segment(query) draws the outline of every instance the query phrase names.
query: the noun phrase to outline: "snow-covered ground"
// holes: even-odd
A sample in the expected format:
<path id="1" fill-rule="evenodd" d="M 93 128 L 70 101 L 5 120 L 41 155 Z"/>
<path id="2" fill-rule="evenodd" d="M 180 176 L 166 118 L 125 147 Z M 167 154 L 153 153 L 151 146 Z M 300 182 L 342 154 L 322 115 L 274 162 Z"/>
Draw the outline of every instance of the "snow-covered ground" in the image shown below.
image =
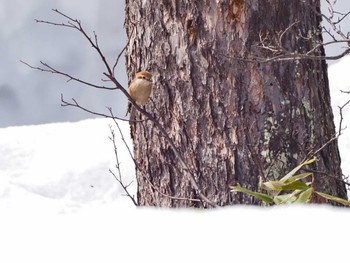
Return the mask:
<path id="1" fill-rule="evenodd" d="M 19 262 L 85 262 L 221 262 L 228 261 L 253 262 L 281 262 L 296 262 L 294 260 L 333 261 L 344 257 L 348 250 L 348 242 L 339 238 L 348 237 L 349 231 L 346 226 L 350 219 L 350 212 L 328 207 L 297 207 L 262 209 L 236 206 L 213 211 L 165 210 L 148 208 L 136 209 L 128 198 L 124 197 L 120 187 L 107 170 L 114 169 L 115 162 L 112 143 L 108 138 L 110 121 L 105 119 L 83 120 L 76 123 L 63 123 L 5 128 L 0 130 L 0 249 L 0 262 L 12 263 Z M 133 166 L 122 142 L 118 139 L 117 144 L 122 172 L 128 182 L 133 179 Z M 127 140 L 129 141 L 127 123 L 120 123 Z"/>
<path id="2" fill-rule="evenodd" d="M 350 216 L 348 212 L 327 208 L 305 207 L 262 209 L 243 207 L 228 208 L 212 211 L 189 211 L 124 208 L 110 204 L 81 210 L 77 213 L 49 215 L 44 212 L 16 213 L 6 210 L 2 213 L 0 221 L 0 261 L 8 263 L 28 262 L 43 263 L 81 262 L 88 263 L 137 262 L 168 263 L 189 262 L 284 262 L 288 263 L 303 262 L 347 262 L 349 247 L 348 241 L 349 233 L 347 226 Z"/>
<path id="3" fill-rule="evenodd" d="M 113 145 L 109 138 L 111 135 L 109 125 L 113 125 L 112 121 L 105 119 L 92 119 L 73 123 L 59 123 L 31 126 L 22 126 L 0 129 L 0 204 L 15 209 L 32 211 L 43 210 L 47 213 L 70 213 L 87 205 L 107 203 L 116 201 L 120 196 L 120 187 L 108 169 L 112 169 L 116 174 Z M 121 171 L 127 183 L 133 180 L 134 168 L 124 144 L 119 142 L 118 149 L 120 153 Z M 128 130 L 128 123 L 123 121 L 120 125 L 124 131 Z M 130 145 L 129 132 L 123 133 Z M 115 134 L 119 139 L 119 134 L 114 124 Z M 23 206 L 23 200 L 29 203 Z"/>

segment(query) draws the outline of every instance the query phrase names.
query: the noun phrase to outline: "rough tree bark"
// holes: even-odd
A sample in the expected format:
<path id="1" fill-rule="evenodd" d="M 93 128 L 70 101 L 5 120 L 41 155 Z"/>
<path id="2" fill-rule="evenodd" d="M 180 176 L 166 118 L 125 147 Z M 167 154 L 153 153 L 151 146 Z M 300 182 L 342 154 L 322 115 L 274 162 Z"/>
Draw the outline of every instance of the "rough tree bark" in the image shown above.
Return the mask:
<path id="1" fill-rule="evenodd" d="M 253 190 L 258 190 L 260 180 L 280 178 L 335 135 L 335 130 L 330 102 L 326 62 L 319 60 L 308 60 L 262 63 L 254 63 L 236 58 L 255 56 L 264 57 L 267 51 L 259 48 L 259 32 L 272 37 L 283 31 L 296 21 L 300 21 L 284 34 L 282 41 L 285 48 L 293 53 L 309 50 L 322 40 L 320 29 L 320 17 L 301 1 L 277 0 L 256 1 L 224 0 L 183 1 L 175 0 L 126 0 L 126 17 L 125 24 L 129 41 L 126 52 L 127 68 L 130 80 L 138 70 L 147 70 L 153 73 L 155 82 L 151 102 L 145 107 L 165 128 L 191 169 L 196 172 L 196 180 L 203 194 L 220 206 L 239 203 L 256 204 L 258 200 L 242 194 L 230 192 L 229 186 L 237 184 Z M 198 199 L 198 195 L 183 172 L 173 151 L 160 132 L 151 121 L 146 120 L 132 125 L 132 134 L 134 138 L 134 152 L 137 163 L 138 200 L 141 205 L 172 207 L 208 207 L 208 203 L 175 199 L 166 196 Z M 341 178 L 340 159 L 336 140 L 317 154 L 318 160 L 312 169 L 320 172 L 315 174 L 315 185 L 318 190 L 341 197 L 346 199 L 346 190 Z M 318 10 L 320 6 L 319 0 L 309 0 L 310 4 Z M 312 55 L 321 55 L 325 52 L 321 47 Z"/>

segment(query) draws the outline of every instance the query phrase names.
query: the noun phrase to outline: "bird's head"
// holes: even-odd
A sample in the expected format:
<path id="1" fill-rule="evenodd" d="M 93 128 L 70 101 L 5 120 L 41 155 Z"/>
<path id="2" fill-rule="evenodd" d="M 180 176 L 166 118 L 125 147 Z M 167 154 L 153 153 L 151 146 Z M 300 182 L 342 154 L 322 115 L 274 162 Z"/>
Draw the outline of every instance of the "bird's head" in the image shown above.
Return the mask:
<path id="1" fill-rule="evenodd" d="M 142 79 L 146 80 L 150 82 L 152 82 L 151 77 L 152 79 L 152 74 L 150 72 L 146 71 L 141 71 L 137 73 L 136 74 L 135 78 L 138 79 Z"/>

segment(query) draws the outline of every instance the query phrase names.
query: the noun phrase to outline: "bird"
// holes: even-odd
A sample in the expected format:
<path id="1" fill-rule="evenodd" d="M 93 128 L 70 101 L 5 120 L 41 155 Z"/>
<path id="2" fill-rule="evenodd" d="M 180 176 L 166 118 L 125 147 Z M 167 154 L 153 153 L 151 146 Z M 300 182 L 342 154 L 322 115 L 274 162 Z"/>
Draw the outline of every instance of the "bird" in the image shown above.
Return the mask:
<path id="1" fill-rule="evenodd" d="M 130 84 L 128 88 L 128 93 L 133 100 L 138 104 L 143 105 L 147 104 L 149 98 L 152 91 L 152 75 L 150 72 L 146 71 L 141 71 L 136 73 L 135 77 Z M 131 102 L 129 100 L 128 105 L 128 109 L 126 115 L 130 112 L 130 122 L 134 121 L 135 119 L 135 114 L 136 110 L 133 106 Z"/>

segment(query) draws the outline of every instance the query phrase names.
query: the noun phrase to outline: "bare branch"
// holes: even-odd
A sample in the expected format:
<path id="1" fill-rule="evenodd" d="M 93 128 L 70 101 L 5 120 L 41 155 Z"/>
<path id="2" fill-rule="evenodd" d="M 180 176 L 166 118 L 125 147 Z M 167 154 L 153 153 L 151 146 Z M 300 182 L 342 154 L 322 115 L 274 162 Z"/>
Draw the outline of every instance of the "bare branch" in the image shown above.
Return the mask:
<path id="1" fill-rule="evenodd" d="M 348 49 L 338 55 L 332 56 L 315 56 L 306 54 L 290 53 L 280 55 L 268 58 L 255 57 L 251 57 L 254 62 L 265 63 L 277 61 L 303 60 L 307 59 L 314 60 L 337 60 L 349 54 L 350 54 L 350 48 Z M 350 40 L 346 42 L 350 42 Z"/>
<path id="2" fill-rule="evenodd" d="M 75 23 L 80 23 L 80 20 L 74 19 L 67 15 L 61 12 L 57 9 L 53 9 L 51 10 L 66 18 L 70 21 L 74 22 Z"/>
<path id="3" fill-rule="evenodd" d="M 327 2 L 329 6 L 329 16 L 325 16 L 327 15 L 321 13 L 311 4 L 307 3 L 307 1 L 304 1 L 304 2 L 313 12 L 319 16 L 321 16 L 329 25 L 335 33 L 341 37 L 341 39 L 345 40 L 349 40 L 347 36 L 342 32 L 339 25 L 338 26 L 336 25 L 340 23 L 340 21 L 344 19 L 349 15 L 350 11 L 349 12 L 344 14 L 342 18 L 338 19 L 338 21 L 334 21 L 332 20 L 334 17 L 335 12 L 333 8 L 334 2 L 333 4 L 328 1 L 330 0 L 327 0 Z M 349 47 L 350 46 L 350 42 L 348 42 Z"/>
<path id="4" fill-rule="evenodd" d="M 291 24 L 282 32 L 278 34 L 279 36 L 278 40 L 279 46 L 280 46 L 284 45 L 282 44 L 282 40 L 286 33 L 290 30 L 291 30 L 292 27 L 301 22 L 298 20 L 297 20 Z"/>
<path id="5" fill-rule="evenodd" d="M 72 101 L 74 102 L 70 102 L 66 101 L 63 97 L 63 94 L 61 94 L 61 106 L 64 107 L 70 106 L 78 108 L 93 115 L 107 118 L 116 119 L 124 121 L 129 121 L 126 119 L 122 118 L 113 116 L 113 117 L 107 114 L 96 112 L 88 109 L 80 105 L 76 100 L 72 98 Z"/>
<path id="6" fill-rule="evenodd" d="M 68 24 L 64 23 L 58 23 L 47 21 L 35 19 L 36 22 L 39 23 L 47 24 L 51 25 L 58 26 L 66 27 L 76 29 L 76 28 L 73 24 L 69 23 Z"/>
<path id="7" fill-rule="evenodd" d="M 111 126 L 110 125 L 111 137 L 108 138 L 112 141 L 114 149 L 114 152 L 116 160 L 116 167 L 118 172 L 118 176 L 114 173 L 113 172 L 110 168 L 110 172 L 121 186 L 128 197 L 131 199 L 135 206 L 138 206 L 138 203 L 130 193 L 128 190 L 128 188 L 132 182 L 131 182 L 127 185 L 125 185 L 122 179 L 122 174 L 120 168 L 120 164 L 119 160 L 118 153 L 115 136 L 115 133 Z M 118 126 L 117 126 L 118 128 L 120 127 Z"/>
<path id="8" fill-rule="evenodd" d="M 343 183 L 349 187 L 350 186 L 350 182 L 348 182 L 348 179 L 344 176 L 345 178 L 344 179 L 336 177 L 336 176 L 329 175 L 328 173 L 324 172 L 311 169 L 310 169 L 303 167 L 302 169 L 307 172 L 311 172 L 316 174 L 320 174 L 320 175 L 329 177 Z"/>
<path id="9" fill-rule="evenodd" d="M 254 56 L 244 57 L 229 56 L 226 54 L 221 53 L 217 53 L 218 56 L 222 56 L 227 58 L 230 59 L 247 62 L 252 63 L 268 63 L 273 62 L 290 61 L 303 60 L 307 59 L 312 60 L 337 60 L 349 54 L 350 54 L 350 47 L 340 54 L 335 56 L 315 56 L 306 54 L 290 53 L 282 54 L 270 57 L 266 57 L 268 58 Z"/>
<path id="10" fill-rule="evenodd" d="M 113 74 L 115 71 L 115 69 L 119 62 L 119 60 L 121 56 L 125 51 L 128 44 L 128 42 L 123 48 L 119 54 L 118 55 L 114 65 L 113 66 Z"/>
<path id="11" fill-rule="evenodd" d="M 340 15 L 341 17 L 342 18 L 338 18 L 338 21 L 334 23 L 337 24 L 338 24 L 342 22 L 345 18 L 349 16 L 350 12 L 350 11 L 346 13 L 342 13 L 337 11 L 334 11 L 334 13 Z"/>
<path id="12" fill-rule="evenodd" d="M 342 135 L 342 131 L 344 130 L 342 126 L 343 122 L 343 110 L 350 102 L 350 100 L 349 99 L 346 103 L 341 106 L 338 106 L 339 110 L 340 117 L 339 126 L 338 130 L 334 136 L 325 143 L 319 148 L 316 150 L 312 152 L 307 155 L 304 160 L 308 159 L 310 156 L 314 156 L 317 154 L 332 142 L 335 140 L 336 140 Z"/>
<path id="13" fill-rule="evenodd" d="M 79 31 L 97 52 L 98 53 L 106 68 L 108 72 L 108 74 L 112 75 L 114 73 L 113 72 L 108 63 L 104 55 L 98 45 L 97 38 L 97 36 L 94 32 L 94 35 L 95 43 L 92 39 L 86 32 L 82 25 L 81 21 L 76 19 L 74 19 L 56 9 L 52 9 L 55 13 L 60 14 L 59 15 L 68 19 L 68 23 L 57 23 L 49 21 L 37 20 L 35 22 L 48 24 L 50 25 L 61 26 L 71 28 Z"/>
<path id="14" fill-rule="evenodd" d="M 99 89 L 111 90 L 115 90 L 119 88 L 116 87 L 107 87 L 94 84 L 91 83 L 80 79 L 69 74 L 58 70 L 54 68 L 46 63 L 41 61 L 40 62 L 43 67 L 37 67 L 33 66 L 28 63 L 21 60 L 19 61 L 32 69 L 38 70 L 42 72 L 47 72 L 49 73 L 61 75 L 68 78 L 67 82 L 71 81 L 72 80 L 91 87 Z"/>
<path id="15" fill-rule="evenodd" d="M 117 127 L 122 140 L 128 151 L 129 155 L 132 159 L 135 165 L 136 165 L 136 160 L 135 160 L 131 150 L 124 137 L 120 127 L 117 121 L 115 120 L 117 119 L 119 119 L 114 116 L 114 115 L 111 107 L 106 108 L 109 110 L 110 114 L 110 115 L 112 118 L 116 126 Z"/>
<path id="16" fill-rule="evenodd" d="M 121 56 L 124 52 L 125 51 L 127 46 L 129 45 L 130 41 L 131 38 L 129 38 L 127 42 L 123 48 L 118 55 L 114 64 L 112 68 L 113 74 L 115 71 L 115 69 L 119 62 L 119 60 Z M 133 33 L 136 26 L 134 24 L 131 34 Z M 113 76 L 115 76 L 114 74 Z"/>
<path id="17" fill-rule="evenodd" d="M 307 51 L 299 54 L 294 51 L 289 51 L 284 48 L 282 41 L 287 32 L 291 30 L 292 27 L 296 25 L 300 21 L 296 21 L 290 24 L 285 30 L 276 33 L 276 36 L 270 36 L 269 32 L 264 34 L 260 31 L 259 36 L 259 42 L 258 47 L 268 51 L 272 54 L 270 57 L 259 57 L 253 56 L 247 59 L 250 62 L 257 62 L 262 63 L 278 61 L 299 60 L 309 59 L 316 60 L 338 60 L 346 55 L 350 54 L 350 31 L 346 35 L 341 29 L 340 22 L 349 16 L 350 12 L 342 13 L 334 11 L 333 6 L 328 0 L 330 14 L 328 17 L 320 12 L 313 6 L 305 1 L 302 2 L 309 7 L 314 13 L 321 17 L 327 22 L 331 29 L 328 29 L 323 26 L 324 32 L 332 38 L 332 41 L 324 43 L 317 43 L 314 47 Z M 347 44 L 347 48 L 340 54 L 333 56 L 326 56 L 312 55 L 320 48 L 331 44 L 335 44 L 342 43 Z M 303 36 L 300 32 L 299 37 L 305 39 L 310 39 L 310 36 Z"/>

